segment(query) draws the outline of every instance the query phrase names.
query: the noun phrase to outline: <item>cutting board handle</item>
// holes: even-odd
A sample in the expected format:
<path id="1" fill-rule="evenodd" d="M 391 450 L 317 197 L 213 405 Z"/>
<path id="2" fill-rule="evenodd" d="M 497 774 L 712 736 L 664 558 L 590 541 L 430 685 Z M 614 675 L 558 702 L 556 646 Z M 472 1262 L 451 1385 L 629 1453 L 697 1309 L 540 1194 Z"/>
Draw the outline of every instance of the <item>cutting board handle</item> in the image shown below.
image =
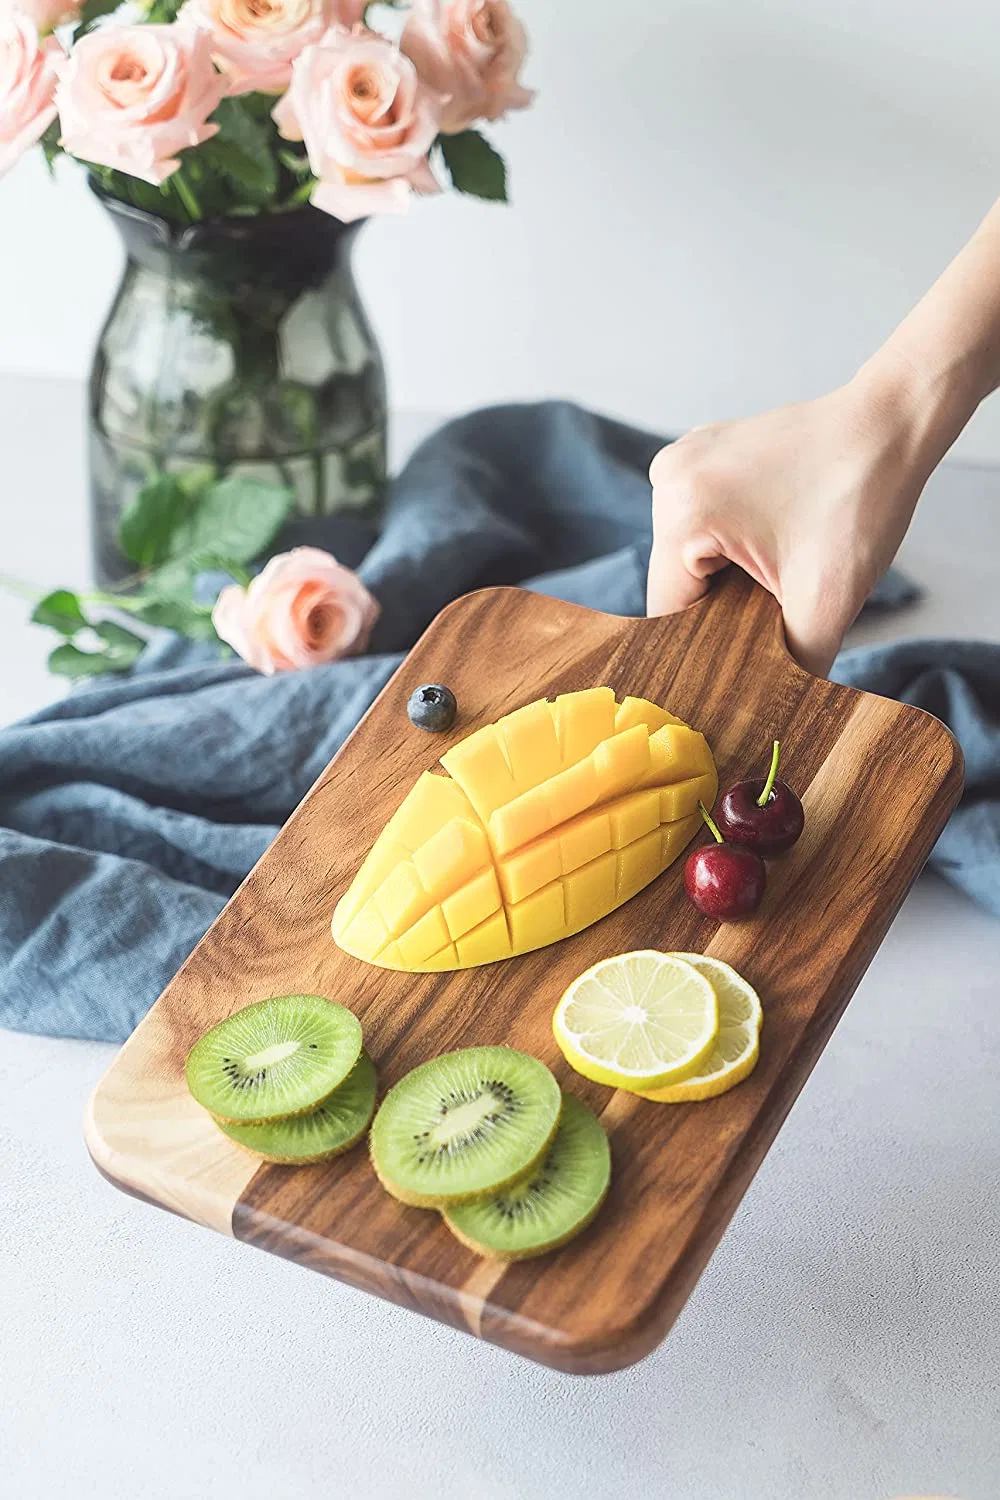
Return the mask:
<path id="1" fill-rule="evenodd" d="M 787 646 L 781 608 L 774 596 L 734 563 L 713 577 L 705 596 L 677 615 L 657 617 L 644 621 L 646 639 L 651 643 L 659 640 L 675 649 L 681 642 L 686 651 L 697 646 L 699 660 L 710 664 L 719 653 L 741 648 L 745 653 L 747 670 L 756 673 L 777 671 L 787 680 L 810 676 L 792 657 Z"/>

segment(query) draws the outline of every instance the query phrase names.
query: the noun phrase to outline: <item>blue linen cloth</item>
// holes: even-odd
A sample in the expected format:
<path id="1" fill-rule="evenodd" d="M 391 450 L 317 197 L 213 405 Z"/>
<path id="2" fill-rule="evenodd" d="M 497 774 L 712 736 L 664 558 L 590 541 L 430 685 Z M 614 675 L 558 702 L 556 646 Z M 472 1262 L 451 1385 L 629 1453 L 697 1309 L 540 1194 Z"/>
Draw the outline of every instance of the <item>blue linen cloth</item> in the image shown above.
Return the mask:
<path id="1" fill-rule="evenodd" d="M 376 539 L 351 519 L 328 518 L 283 540 L 321 545 L 355 565 L 383 607 L 367 656 L 268 679 L 206 647 L 163 634 L 150 645 L 131 675 L 95 681 L 0 735 L 0 1026 L 49 1034 L 118 1040 L 130 1033 L 438 610 L 462 592 L 489 584 L 519 584 L 570 601 L 625 615 L 643 614 L 650 531 L 648 464 L 663 440 L 560 402 L 476 412 L 445 427 L 418 450 L 392 488 L 384 530 Z M 933 858 L 944 875 L 1000 914 L 1000 646 L 921 642 L 846 653 L 838 663 L 840 679 L 928 707 L 956 729 L 967 756 L 969 790 Z M 894 608 L 915 596 L 907 581 L 891 573 L 872 602 Z"/>

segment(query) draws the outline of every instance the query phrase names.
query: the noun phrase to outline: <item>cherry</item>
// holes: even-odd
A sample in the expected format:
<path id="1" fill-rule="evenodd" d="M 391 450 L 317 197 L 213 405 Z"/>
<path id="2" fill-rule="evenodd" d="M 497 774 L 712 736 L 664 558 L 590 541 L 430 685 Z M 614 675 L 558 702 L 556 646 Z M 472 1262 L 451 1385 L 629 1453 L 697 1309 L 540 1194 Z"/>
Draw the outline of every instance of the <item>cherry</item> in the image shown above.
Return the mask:
<path id="1" fill-rule="evenodd" d="M 798 796 L 785 782 L 777 778 L 780 744 L 777 740 L 773 742 L 771 767 L 765 782 L 749 779 L 736 783 L 725 792 L 716 810 L 717 823 L 726 839 L 766 857 L 784 853 L 794 845 L 803 831 L 805 814 Z"/>
<path id="2" fill-rule="evenodd" d="M 763 897 L 766 883 L 766 869 L 762 858 L 751 850 L 725 843 L 719 830 L 703 804 L 699 803 L 699 809 L 716 842 L 698 848 L 687 857 L 684 875 L 686 892 L 692 903 L 704 914 L 718 920 L 731 921 L 748 917 L 756 911 Z"/>

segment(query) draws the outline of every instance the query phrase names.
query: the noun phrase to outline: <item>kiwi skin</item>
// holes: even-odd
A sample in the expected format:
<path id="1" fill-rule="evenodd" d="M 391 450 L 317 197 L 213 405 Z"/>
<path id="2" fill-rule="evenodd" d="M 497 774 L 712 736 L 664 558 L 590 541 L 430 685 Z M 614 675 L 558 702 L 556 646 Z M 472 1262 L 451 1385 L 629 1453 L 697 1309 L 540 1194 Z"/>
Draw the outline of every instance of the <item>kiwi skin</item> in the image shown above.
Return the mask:
<path id="1" fill-rule="evenodd" d="M 206 1111 L 214 1122 L 221 1128 L 230 1125 L 262 1126 L 272 1123 L 277 1119 L 291 1119 L 310 1113 L 324 1101 L 320 1100 L 316 1103 L 291 1111 L 279 1117 L 271 1116 L 250 1119 L 236 1118 L 222 1115 L 210 1110 Z"/>
<path id="2" fill-rule="evenodd" d="M 359 1143 L 369 1128 L 367 1122 L 352 1139 L 343 1143 L 338 1149 L 314 1155 L 290 1157 L 264 1152 L 248 1146 L 227 1135 L 227 1139 L 242 1152 L 260 1162 L 288 1166 L 311 1165 L 334 1159 L 344 1154 Z"/>
<path id="3" fill-rule="evenodd" d="M 610 1186 L 610 1179 L 599 1199 L 585 1217 L 570 1228 L 563 1236 L 543 1246 L 506 1254 L 502 1254 L 491 1248 L 486 1247 L 465 1235 L 451 1222 L 447 1220 L 447 1226 L 451 1234 L 465 1246 L 481 1257 L 499 1264 L 509 1264 L 539 1257 L 557 1250 L 582 1234 L 591 1224 L 605 1202 Z M 496 1196 L 496 1192 L 484 1196 Z"/>
<path id="4" fill-rule="evenodd" d="M 248 1146 L 222 1130 L 228 1140 L 246 1154 L 259 1161 L 274 1164 L 293 1166 L 314 1164 L 333 1159 L 342 1155 L 357 1145 L 367 1133 L 370 1123 L 370 1118 L 351 1139 L 344 1142 L 336 1149 L 308 1156 L 297 1156 L 293 1157 L 264 1152 Z M 296 1118 L 291 1116 L 284 1118 Z"/>

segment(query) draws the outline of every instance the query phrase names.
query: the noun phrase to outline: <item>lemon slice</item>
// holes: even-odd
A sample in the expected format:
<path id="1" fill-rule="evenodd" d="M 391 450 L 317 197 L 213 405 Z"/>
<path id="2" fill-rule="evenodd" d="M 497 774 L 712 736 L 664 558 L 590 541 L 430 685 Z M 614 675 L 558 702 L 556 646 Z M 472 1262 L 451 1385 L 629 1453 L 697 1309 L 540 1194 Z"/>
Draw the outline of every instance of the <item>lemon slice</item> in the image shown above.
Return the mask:
<path id="1" fill-rule="evenodd" d="M 638 1091 L 674 1084 L 696 1070 L 711 1048 L 718 1030 L 718 1004 L 713 986 L 694 966 L 680 958 L 649 949 L 604 959 L 572 982 L 557 1006 L 553 1019 L 554 1036 L 569 1064 L 585 1077 L 608 1085 Z"/>
<path id="2" fill-rule="evenodd" d="M 759 1053 L 759 1034 L 763 1017 L 759 996 L 744 978 L 723 961 L 704 955 L 684 953 L 674 955 L 690 964 L 712 984 L 719 1002 L 719 1031 L 713 1044 L 695 1071 L 681 1081 L 660 1089 L 634 1091 L 659 1102 L 677 1103 L 704 1100 L 724 1093 L 750 1075 L 757 1061 Z"/>

